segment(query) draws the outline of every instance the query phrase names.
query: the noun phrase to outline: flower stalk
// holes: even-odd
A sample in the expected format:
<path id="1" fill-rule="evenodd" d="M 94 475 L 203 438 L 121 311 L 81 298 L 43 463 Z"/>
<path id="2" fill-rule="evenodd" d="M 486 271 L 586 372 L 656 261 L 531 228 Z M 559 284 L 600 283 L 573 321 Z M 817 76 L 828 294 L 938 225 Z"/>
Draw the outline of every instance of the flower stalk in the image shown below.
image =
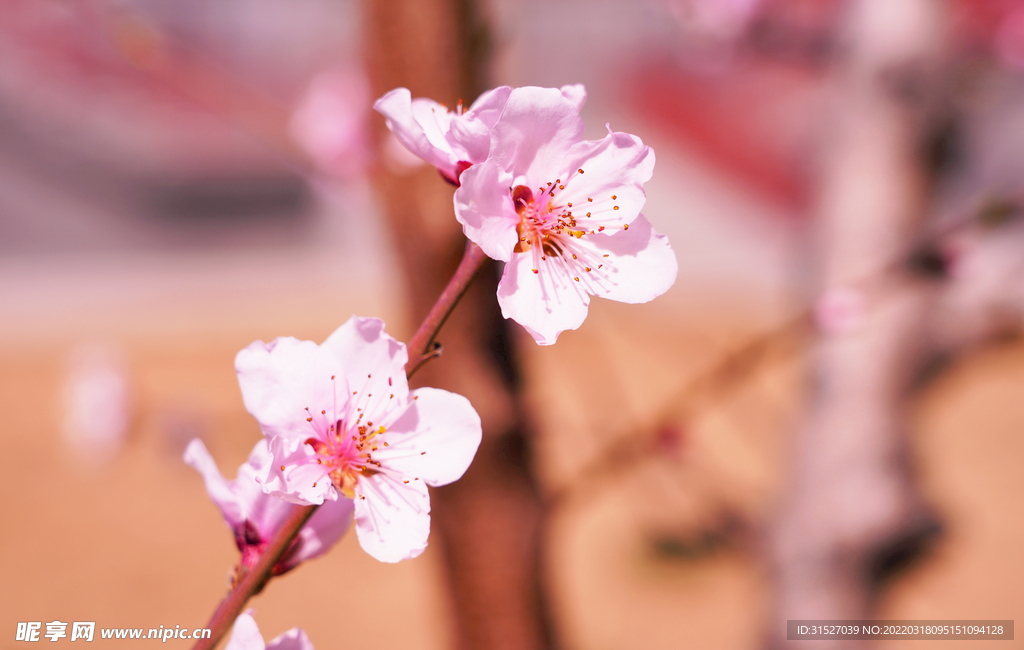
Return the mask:
<path id="1" fill-rule="evenodd" d="M 293 541 L 319 506 L 303 506 L 295 505 L 256 562 L 249 570 L 241 564 L 231 590 L 217 608 L 206 626 L 211 630 L 210 638 L 198 640 L 192 650 L 212 650 L 230 630 L 236 618 L 241 614 L 250 598 L 260 593 L 273 575 L 274 568 L 289 549 Z M 408 344 L 410 359 L 406 367 L 406 373 L 409 378 L 429 360 L 440 355 L 440 345 L 434 342 L 438 333 L 488 258 L 475 243 L 467 241 L 465 252 L 453 276 Z"/>
<path id="2" fill-rule="evenodd" d="M 464 255 L 451 279 L 408 344 L 410 358 L 406 368 L 407 377 L 411 378 L 416 371 L 431 359 L 440 355 L 440 348 L 435 346 L 435 339 L 438 333 L 488 258 L 481 248 L 471 241 L 467 241 Z"/>

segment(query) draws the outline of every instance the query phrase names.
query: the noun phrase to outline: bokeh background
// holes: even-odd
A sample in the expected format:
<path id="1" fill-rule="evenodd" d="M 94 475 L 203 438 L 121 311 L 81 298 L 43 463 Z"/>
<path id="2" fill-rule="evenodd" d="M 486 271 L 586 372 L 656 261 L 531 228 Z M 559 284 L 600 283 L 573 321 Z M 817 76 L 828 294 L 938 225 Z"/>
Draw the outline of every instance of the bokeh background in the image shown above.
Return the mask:
<path id="1" fill-rule="evenodd" d="M 1024 346 L 1018 338 L 1024 301 L 1024 4 L 1013 0 L 550 0 L 228 0 L 212 3 L 189 0 L 11 0 L 0 5 L 0 408 L 7 497 L 0 502 L 0 647 L 12 646 L 17 621 L 95 620 L 98 627 L 201 627 L 224 594 L 238 552 L 198 475 L 180 460 L 187 441 L 201 437 L 229 478 L 261 434 L 241 403 L 232 357 L 252 340 L 288 335 L 320 341 L 352 314 L 381 316 L 395 336 L 407 339 L 449 275 L 463 245 L 446 183 L 400 149 L 370 105 L 396 85 L 452 105 L 492 86 L 585 84 L 590 96 L 583 112 L 589 138 L 613 129 L 637 134 L 658 153 L 644 214 L 672 243 L 681 268 L 676 286 L 655 302 L 637 307 L 595 300 L 585 325 L 547 349 L 494 316 L 492 268 L 440 336 L 446 352 L 420 379 L 466 393 L 483 415 L 486 439 L 475 467 L 460 484 L 435 492 L 432 544 L 423 557 L 396 565 L 376 564 L 349 535 L 332 552 L 271 583 L 252 603 L 266 639 L 300 625 L 319 649 L 783 648 L 786 618 L 1019 619 L 1024 611 Z M 946 641 L 877 643 L 884 648 L 948 646 Z"/>

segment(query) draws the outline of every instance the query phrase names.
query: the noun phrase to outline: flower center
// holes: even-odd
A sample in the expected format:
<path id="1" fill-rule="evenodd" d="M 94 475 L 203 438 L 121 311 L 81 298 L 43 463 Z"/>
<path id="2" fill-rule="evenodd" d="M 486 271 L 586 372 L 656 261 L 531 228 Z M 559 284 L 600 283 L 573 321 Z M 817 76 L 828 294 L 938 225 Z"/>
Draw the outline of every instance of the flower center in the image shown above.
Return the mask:
<path id="1" fill-rule="evenodd" d="M 526 185 L 518 185 L 512 189 L 512 199 L 520 219 L 516 229 L 518 240 L 513 251 L 517 253 L 533 252 L 534 261 L 532 272 L 537 275 L 545 263 L 555 263 L 564 268 L 576 282 L 580 282 L 580 276 L 602 266 L 591 252 L 576 244 L 576 240 L 597 232 L 579 224 L 572 210 L 572 203 L 559 200 L 558 194 L 565 189 L 567 183 L 557 179 L 537 189 L 537 195 Z M 582 168 L 577 174 L 583 174 Z"/>
<path id="2" fill-rule="evenodd" d="M 538 199 L 529 188 L 523 185 L 516 186 L 512 192 L 512 198 L 521 219 L 517 227 L 519 238 L 514 252 L 525 252 L 539 246 L 546 255 L 556 257 L 562 254 L 565 248 L 560 242 L 561 235 L 573 236 L 579 238 L 586 234 L 585 230 L 579 228 L 571 209 L 561 206 L 554 198 L 558 187 L 564 187 L 558 180 L 547 189 L 539 188 Z"/>
<path id="3" fill-rule="evenodd" d="M 317 463 L 321 465 L 336 488 L 350 498 L 355 498 L 355 489 L 359 476 L 369 477 L 379 472 L 380 463 L 374 460 L 372 454 L 381 446 L 388 446 L 378 438 L 387 429 L 382 425 L 374 429 L 372 421 L 348 427 L 343 420 L 336 420 L 321 437 L 312 437 L 304 441 L 315 450 Z"/>

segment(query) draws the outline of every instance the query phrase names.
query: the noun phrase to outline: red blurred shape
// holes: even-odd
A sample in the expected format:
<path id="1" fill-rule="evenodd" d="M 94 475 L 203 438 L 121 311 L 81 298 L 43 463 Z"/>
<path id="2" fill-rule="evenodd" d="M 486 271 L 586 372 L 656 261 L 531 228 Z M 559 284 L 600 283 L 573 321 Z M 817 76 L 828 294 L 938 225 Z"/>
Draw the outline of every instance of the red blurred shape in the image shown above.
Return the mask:
<path id="1" fill-rule="evenodd" d="M 740 180 L 771 201 L 784 207 L 787 214 L 799 215 L 809 203 L 810 187 L 804 164 L 810 132 L 819 76 L 796 67 L 769 63 L 744 62 L 731 65 L 721 73 L 696 73 L 668 61 L 646 67 L 636 75 L 638 110 L 684 148 L 695 152 L 726 173 Z"/>

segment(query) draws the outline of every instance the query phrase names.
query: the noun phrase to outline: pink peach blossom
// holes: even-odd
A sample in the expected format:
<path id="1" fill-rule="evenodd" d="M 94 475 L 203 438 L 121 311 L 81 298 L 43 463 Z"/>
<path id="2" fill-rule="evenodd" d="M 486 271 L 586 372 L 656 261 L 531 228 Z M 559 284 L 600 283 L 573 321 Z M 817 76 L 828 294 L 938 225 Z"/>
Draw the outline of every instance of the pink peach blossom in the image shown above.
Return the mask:
<path id="1" fill-rule="evenodd" d="M 429 532 L 429 498 L 426 485 L 439 486 L 459 479 L 468 467 L 481 441 L 480 418 L 465 397 L 428 387 L 409 392 L 404 368 L 408 358 L 405 345 L 388 336 L 380 319 L 352 317 L 321 345 L 284 336 L 268 344 L 257 341 L 237 354 L 236 367 L 246 408 L 258 421 L 267 438 L 272 459 L 257 478 L 267 493 L 300 504 L 320 504 L 338 500 L 354 499 L 357 537 L 365 550 L 380 561 L 394 562 L 417 556 L 425 549 Z"/>
<path id="2" fill-rule="evenodd" d="M 655 160 L 653 151 L 634 135 L 612 132 L 599 141 L 583 141 L 583 123 L 575 106 L 559 90 L 529 87 L 513 89 L 492 131 L 489 158 L 465 171 L 454 197 L 455 211 L 467 237 L 479 245 L 488 256 L 507 263 L 497 292 L 503 315 L 522 324 L 541 345 L 553 344 L 562 330 L 575 329 L 585 320 L 591 295 L 628 303 L 644 303 L 664 293 L 675 281 L 678 265 L 666 237 L 656 232 L 640 212 L 646 200 L 643 184 L 651 178 Z"/>
<path id="3" fill-rule="evenodd" d="M 224 479 L 202 441 L 194 438 L 186 448 L 182 459 L 200 473 L 204 480 L 209 496 L 219 508 L 234 536 L 236 544 L 242 554 L 242 565 L 251 567 L 280 528 L 293 505 L 277 497 L 265 494 L 256 478 L 271 459 L 266 439 L 261 439 L 256 443 L 247 462 L 240 466 L 237 478 L 230 481 Z M 274 572 L 279 575 L 293 568 L 303 561 L 314 558 L 324 553 L 342 537 L 352 521 L 353 505 L 349 500 L 332 501 L 316 511 L 293 542 L 291 547 L 275 568 Z"/>
<path id="4" fill-rule="evenodd" d="M 373 108 L 386 118 L 387 126 L 407 149 L 438 169 L 442 176 L 457 187 L 461 173 L 470 166 L 484 161 L 487 157 L 491 141 L 490 132 L 501 114 L 511 90 L 507 85 L 484 92 L 465 112 L 461 100 L 454 111 L 435 101 L 423 98 L 412 99 L 410 91 L 405 88 L 394 89 L 378 99 Z M 586 101 L 586 91 L 582 84 L 564 86 L 558 91 L 579 110 Z"/>

